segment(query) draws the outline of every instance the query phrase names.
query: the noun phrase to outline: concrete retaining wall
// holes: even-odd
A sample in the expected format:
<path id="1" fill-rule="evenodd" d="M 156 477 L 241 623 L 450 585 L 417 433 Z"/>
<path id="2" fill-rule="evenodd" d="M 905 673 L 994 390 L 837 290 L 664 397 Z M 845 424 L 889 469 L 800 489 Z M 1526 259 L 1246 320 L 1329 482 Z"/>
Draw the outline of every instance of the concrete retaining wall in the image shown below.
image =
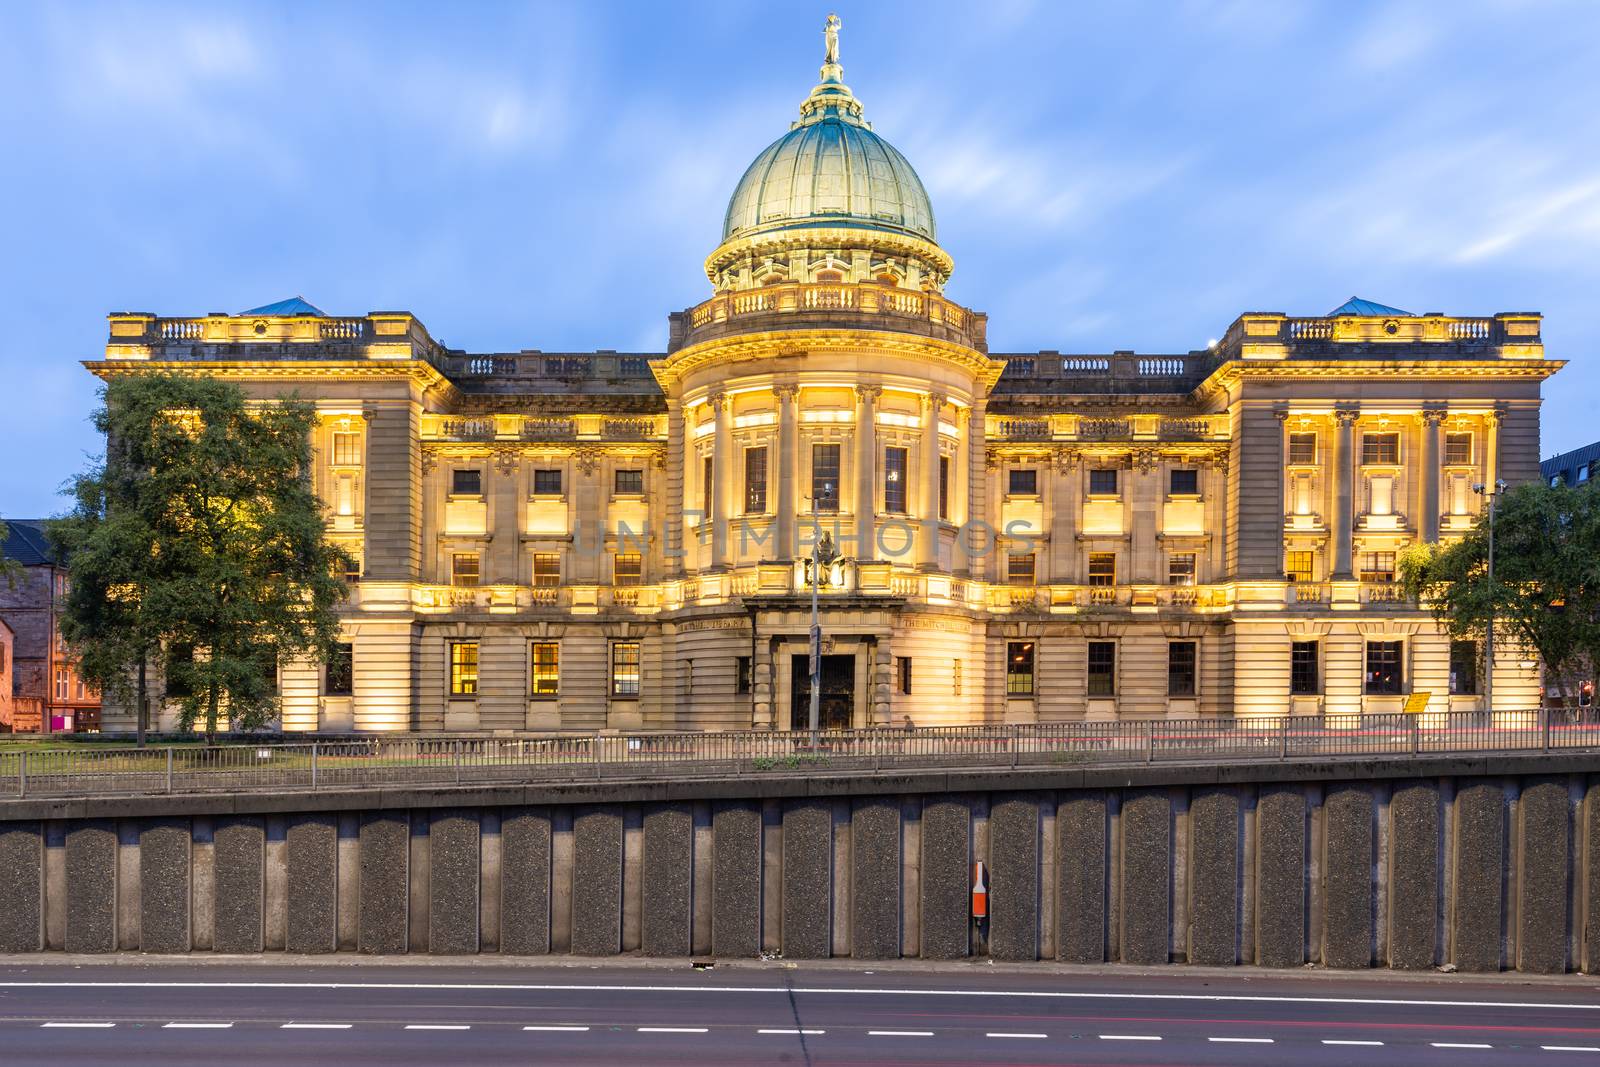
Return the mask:
<path id="1" fill-rule="evenodd" d="M 993 958 L 1011 960 L 1422 969 L 1450 963 L 1461 970 L 1554 973 L 1599 967 L 1600 769 L 1568 756 L 1499 765 L 1398 763 L 1309 772 L 1299 781 L 1282 766 L 1253 775 L 1166 767 L 1087 776 L 1081 772 L 764 780 L 606 788 L 609 798 L 578 788 L 416 791 L 407 793 L 0 803 L 0 952 L 437 953 L 717 956 Z M 980 930 L 967 917 L 974 860 L 989 865 L 991 921 Z"/>

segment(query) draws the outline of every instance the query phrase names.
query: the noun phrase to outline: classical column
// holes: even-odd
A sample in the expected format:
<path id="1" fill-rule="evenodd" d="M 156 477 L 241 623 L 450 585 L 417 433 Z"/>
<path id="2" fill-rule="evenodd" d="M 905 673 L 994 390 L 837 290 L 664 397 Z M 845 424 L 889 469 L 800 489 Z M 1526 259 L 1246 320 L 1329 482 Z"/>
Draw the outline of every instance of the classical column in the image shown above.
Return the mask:
<path id="1" fill-rule="evenodd" d="M 602 557 L 605 553 L 603 527 L 604 504 L 599 478 L 599 456 L 592 452 L 581 452 L 576 458 L 576 485 L 573 492 L 575 519 L 572 554 L 574 584 L 599 584 L 610 580 L 609 569 L 602 566 Z"/>
<path id="2" fill-rule="evenodd" d="M 676 397 L 668 397 L 667 402 L 666 506 L 662 541 L 666 576 L 670 578 L 682 577 L 685 565 L 686 541 L 683 516 L 686 489 L 686 462 L 687 448 L 684 417 L 681 400 Z"/>
<path id="3" fill-rule="evenodd" d="M 940 438 L 939 431 L 940 413 L 946 399 L 942 394 L 934 393 L 924 397 L 922 403 L 921 468 L 921 482 L 916 500 L 916 510 L 920 526 L 917 563 L 920 570 L 938 571 L 940 518 L 939 501 Z"/>
<path id="4" fill-rule="evenodd" d="M 1493 487 L 1498 477 L 1499 461 L 1499 433 L 1505 409 L 1498 406 L 1485 418 L 1485 434 L 1484 485 Z"/>
<path id="5" fill-rule="evenodd" d="M 1156 453 L 1150 449 L 1139 449 L 1132 456 L 1130 504 L 1131 520 L 1129 524 L 1131 559 L 1128 572 L 1133 583 L 1152 584 L 1157 582 L 1158 532 L 1161 512 L 1160 465 Z"/>
<path id="6" fill-rule="evenodd" d="M 1335 507 L 1333 536 L 1334 554 L 1332 579 L 1347 580 L 1353 577 L 1352 563 L 1353 509 L 1353 425 L 1357 416 L 1355 411 L 1341 410 L 1334 413 L 1337 423 L 1333 453 L 1331 458 L 1335 487 Z"/>
<path id="7" fill-rule="evenodd" d="M 856 440 L 857 448 L 855 478 L 856 484 L 855 508 L 856 530 L 856 544 L 845 551 L 862 561 L 874 559 L 876 554 L 875 531 L 877 449 L 875 427 L 877 398 L 881 395 L 881 388 L 876 386 L 857 386 L 856 391 Z"/>
<path id="8" fill-rule="evenodd" d="M 1074 503 L 1078 495 L 1075 484 L 1076 454 L 1063 451 L 1052 455 L 1047 467 L 1049 510 L 1048 514 L 1049 564 L 1046 581 L 1051 584 L 1073 584 L 1073 560 L 1078 522 L 1075 514 Z"/>
<path id="9" fill-rule="evenodd" d="M 520 505 L 522 499 L 519 455 L 510 451 L 499 451 L 494 455 L 492 467 L 494 474 L 491 484 L 488 558 L 483 569 L 483 579 L 490 584 L 515 584 L 519 582 L 520 533 Z"/>
<path id="10" fill-rule="evenodd" d="M 726 569 L 729 565 L 730 532 L 729 528 L 732 472 L 731 404 L 724 393 L 718 392 L 709 397 L 714 416 L 712 508 L 711 522 L 712 538 L 712 569 Z"/>
<path id="11" fill-rule="evenodd" d="M 986 528 L 990 514 L 987 508 L 986 398 L 976 398 L 969 410 L 965 442 L 967 465 L 965 484 L 965 533 L 958 541 L 958 554 L 964 554 L 964 573 L 979 580 L 986 578 L 988 558 L 994 553 L 993 532 Z"/>
<path id="12" fill-rule="evenodd" d="M 783 384 L 773 388 L 779 402 L 777 450 L 775 546 L 772 551 L 772 558 L 786 561 L 797 554 L 796 520 L 796 476 L 798 460 L 797 385 Z"/>
<path id="13" fill-rule="evenodd" d="M 1440 426 L 1444 413 L 1438 410 L 1427 410 L 1422 413 L 1423 426 L 1420 468 L 1417 474 L 1421 484 L 1420 503 L 1421 516 L 1418 528 L 1421 540 L 1425 543 L 1437 541 L 1438 537 L 1440 514 L 1439 489 L 1440 485 L 1440 459 L 1439 442 Z"/>

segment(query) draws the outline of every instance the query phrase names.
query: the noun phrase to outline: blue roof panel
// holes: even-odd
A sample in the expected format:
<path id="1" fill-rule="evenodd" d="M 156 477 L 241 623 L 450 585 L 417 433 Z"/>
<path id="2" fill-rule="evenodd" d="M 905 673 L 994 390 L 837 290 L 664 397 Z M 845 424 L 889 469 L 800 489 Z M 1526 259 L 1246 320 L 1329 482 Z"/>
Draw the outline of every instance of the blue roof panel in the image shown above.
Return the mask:
<path id="1" fill-rule="evenodd" d="M 1353 316 L 1363 316 L 1376 317 L 1391 316 L 1412 317 L 1412 313 L 1394 307 L 1353 296 L 1342 305 L 1329 312 L 1326 317 Z"/>
<path id="2" fill-rule="evenodd" d="M 240 312 L 240 316 L 290 316 L 311 315 L 321 317 L 326 317 L 325 313 L 299 296 L 290 298 Z"/>

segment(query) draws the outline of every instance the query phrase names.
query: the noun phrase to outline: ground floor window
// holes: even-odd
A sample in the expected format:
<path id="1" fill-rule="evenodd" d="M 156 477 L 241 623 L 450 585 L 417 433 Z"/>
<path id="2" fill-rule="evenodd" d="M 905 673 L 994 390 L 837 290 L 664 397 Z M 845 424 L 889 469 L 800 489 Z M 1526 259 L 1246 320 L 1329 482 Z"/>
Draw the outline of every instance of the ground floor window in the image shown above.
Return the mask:
<path id="1" fill-rule="evenodd" d="M 1195 696 L 1197 688 L 1197 646 L 1195 641 L 1169 641 L 1168 668 L 1168 695 L 1173 696 Z"/>
<path id="2" fill-rule="evenodd" d="M 1113 696 L 1115 691 L 1115 668 L 1116 646 L 1115 642 L 1103 641 L 1088 642 L 1087 667 L 1087 692 L 1089 696 Z"/>
<path id="3" fill-rule="evenodd" d="M 1007 646 L 1006 691 L 1008 696 L 1034 695 L 1034 672 L 1035 642 L 1009 642 Z"/>
<path id="4" fill-rule="evenodd" d="M 611 691 L 614 696 L 638 696 L 640 692 L 641 670 L 641 645 L 637 642 L 616 642 L 612 644 L 611 669 L 612 678 Z"/>
<path id="5" fill-rule="evenodd" d="M 753 675 L 752 668 L 752 658 L 748 656 L 738 656 L 736 664 L 736 692 L 740 694 L 749 694 L 752 690 Z"/>
<path id="6" fill-rule="evenodd" d="M 459 641 L 450 643 L 450 696 L 475 696 L 478 690 L 479 643 L 475 641 Z"/>
<path id="7" fill-rule="evenodd" d="M 334 646 L 333 652 L 326 664 L 324 678 L 324 694 L 330 696 L 351 696 L 353 689 L 353 652 L 352 645 L 348 643 L 339 643 Z"/>
<path id="8" fill-rule="evenodd" d="M 911 657 L 896 657 L 897 665 L 897 675 L 899 692 L 906 695 L 911 694 L 912 674 L 912 662 Z"/>
<path id="9" fill-rule="evenodd" d="M 1314 695 L 1320 692 L 1319 675 L 1319 643 L 1315 641 L 1296 641 L 1291 644 L 1291 658 L 1290 693 L 1296 695 Z"/>
<path id="10" fill-rule="evenodd" d="M 1458 640 L 1451 642 L 1449 667 L 1450 691 L 1452 695 L 1477 695 L 1480 691 L 1480 662 L 1478 642 L 1473 640 Z"/>
<path id="11" fill-rule="evenodd" d="M 1366 645 L 1366 692 L 1374 695 L 1399 694 L 1403 692 L 1403 673 L 1402 669 L 1403 641 L 1369 641 Z"/>
<path id="12" fill-rule="evenodd" d="M 559 689 L 559 644 L 555 642 L 533 642 L 531 649 L 531 695 L 538 697 L 546 697 L 558 695 Z"/>

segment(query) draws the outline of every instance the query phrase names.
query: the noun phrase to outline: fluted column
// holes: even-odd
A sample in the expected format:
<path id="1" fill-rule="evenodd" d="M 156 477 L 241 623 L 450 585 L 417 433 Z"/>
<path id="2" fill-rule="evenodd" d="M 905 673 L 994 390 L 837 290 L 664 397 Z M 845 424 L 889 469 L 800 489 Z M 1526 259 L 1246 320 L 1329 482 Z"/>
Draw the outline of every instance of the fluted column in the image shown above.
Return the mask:
<path id="1" fill-rule="evenodd" d="M 1439 446 L 1440 426 L 1444 413 L 1435 409 L 1422 412 L 1423 426 L 1420 468 L 1417 474 L 1421 484 L 1420 503 L 1421 516 L 1418 528 L 1421 540 L 1426 543 L 1438 541 L 1440 513 L 1439 491 L 1440 479 L 1440 451 Z"/>
<path id="2" fill-rule="evenodd" d="M 1075 453 L 1061 452 L 1053 456 L 1048 466 L 1049 492 L 1049 559 L 1048 582 L 1052 584 L 1074 584 L 1077 528 L 1079 524 L 1077 506 L 1081 498 L 1077 476 L 1078 461 Z"/>
<path id="3" fill-rule="evenodd" d="M 940 517 L 939 512 L 939 462 L 940 450 L 939 427 L 940 412 L 947 398 L 936 393 L 924 397 L 922 402 L 921 477 L 915 505 L 920 527 L 917 563 L 920 570 L 934 571 L 938 569 Z"/>
<path id="4" fill-rule="evenodd" d="M 876 554 L 875 529 L 877 450 L 876 439 L 876 407 L 881 388 L 874 386 L 857 386 L 856 391 L 856 443 L 857 447 L 855 476 L 856 488 L 855 504 L 856 542 L 851 553 L 859 560 L 873 560 Z"/>
<path id="5" fill-rule="evenodd" d="M 986 578 L 988 560 L 994 550 L 992 533 L 986 527 L 991 515 L 987 507 L 987 456 L 985 423 L 987 398 L 975 399 L 968 413 L 967 431 L 965 435 L 967 466 L 965 473 L 966 535 L 958 541 L 958 554 L 965 553 L 965 573 L 973 579 Z"/>
<path id="6" fill-rule="evenodd" d="M 731 415 L 730 404 L 725 394 L 718 392 L 708 398 L 714 413 L 712 508 L 712 569 L 726 569 L 729 564 L 730 491 L 732 479 L 732 454 Z"/>
<path id="7" fill-rule="evenodd" d="M 1347 410 L 1342 410 L 1335 413 L 1337 424 L 1331 461 L 1335 485 L 1335 506 L 1333 538 L 1334 554 L 1332 579 L 1347 580 L 1353 577 L 1352 558 L 1354 517 L 1353 512 L 1353 425 L 1358 413 Z"/>
<path id="8" fill-rule="evenodd" d="M 665 522 L 662 541 L 666 576 L 673 578 L 682 577 L 685 566 L 686 540 L 684 524 L 684 506 L 687 487 L 687 441 L 681 399 L 670 395 L 667 399 L 667 433 Z"/>
<path id="9" fill-rule="evenodd" d="M 796 516 L 796 476 L 798 460 L 797 385 L 777 385 L 774 390 L 779 403 L 777 451 L 775 544 L 772 554 L 774 559 L 787 560 L 797 554 L 795 522 Z"/>

